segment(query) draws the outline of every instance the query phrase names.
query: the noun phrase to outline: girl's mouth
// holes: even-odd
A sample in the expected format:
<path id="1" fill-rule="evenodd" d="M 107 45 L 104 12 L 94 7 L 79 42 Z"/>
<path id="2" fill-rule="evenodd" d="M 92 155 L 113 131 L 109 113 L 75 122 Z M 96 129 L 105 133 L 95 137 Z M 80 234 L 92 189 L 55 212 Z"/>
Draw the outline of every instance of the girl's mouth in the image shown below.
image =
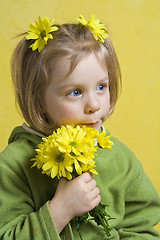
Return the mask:
<path id="1" fill-rule="evenodd" d="M 87 127 L 96 127 L 98 125 L 99 121 L 91 123 L 85 123 L 83 124 Z"/>

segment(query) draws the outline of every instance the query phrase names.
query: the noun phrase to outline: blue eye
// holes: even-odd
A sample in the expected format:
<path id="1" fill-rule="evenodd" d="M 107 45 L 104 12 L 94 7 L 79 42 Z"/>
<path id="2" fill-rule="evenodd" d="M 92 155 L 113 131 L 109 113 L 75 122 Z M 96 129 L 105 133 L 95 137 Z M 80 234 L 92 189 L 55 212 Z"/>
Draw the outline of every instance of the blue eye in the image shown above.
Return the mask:
<path id="1" fill-rule="evenodd" d="M 71 96 L 75 97 L 80 95 L 81 93 L 81 91 L 76 89 L 76 90 L 71 91 L 68 95 Z"/>
<path id="2" fill-rule="evenodd" d="M 99 91 L 103 91 L 105 88 L 106 87 L 102 84 L 98 86 L 97 89 Z"/>

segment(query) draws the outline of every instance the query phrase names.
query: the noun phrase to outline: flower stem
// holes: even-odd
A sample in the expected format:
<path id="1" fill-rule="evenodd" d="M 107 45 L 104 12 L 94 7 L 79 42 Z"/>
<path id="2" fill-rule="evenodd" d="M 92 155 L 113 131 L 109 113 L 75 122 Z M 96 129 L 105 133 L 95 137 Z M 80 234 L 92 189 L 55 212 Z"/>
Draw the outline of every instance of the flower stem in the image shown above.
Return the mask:
<path id="1" fill-rule="evenodd" d="M 101 222 L 101 224 L 103 227 L 105 232 L 108 237 L 111 236 L 110 232 L 110 228 L 108 223 L 105 217 L 104 218 L 100 215 L 102 214 L 98 214 L 98 216 Z"/>
<path id="2" fill-rule="evenodd" d="M 90 221 L 95 221 L 97 224 L 102 226 L 108 238 L 109 237 L 112 235 L 110 233 L 111 229 L 108 223 L 109 220 L 114 218 L 112 218 L 110 217 L 105 210 L 106 205 L 99 203 L 99 205 L 94 208 L 94 209 L 82 216 L 76 218 L 77 226 L 77 230 L 79 233 L 80 239 L 83 240 L 83 239 L 79 231 L 82 224 L 87 223 Z"/>
<path id="3" fill-rule="evenodd" d="M 78 230 L 79 236 L 81 240 L 83 240 L 82 236 L 80 232 L 80 230 Z"/>

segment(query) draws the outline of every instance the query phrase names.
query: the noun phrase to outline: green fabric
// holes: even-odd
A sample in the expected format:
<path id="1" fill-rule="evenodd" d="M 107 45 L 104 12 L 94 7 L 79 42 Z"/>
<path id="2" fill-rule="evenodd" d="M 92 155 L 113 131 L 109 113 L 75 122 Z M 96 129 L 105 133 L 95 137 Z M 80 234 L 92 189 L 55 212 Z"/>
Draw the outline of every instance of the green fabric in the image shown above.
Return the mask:
<path id="1" fill-rule="evenodd" d="M 76 225 L 74 220 L 64 228 L 60 236 L 57 231 L 53 220 L 50 214 L 48 206 L 48 201 L 54 196 L 58 182 L 58 179 L 53 179 L 40 173 L 42 172 L 35 167 L 31 168 L 32 162 L 28 161 L 35 156 L 35 149 L 41 141 L 40 137 L 28 132 L 21 127 L 17 127 L 13 131 L 9 140 L 9 144 L 5 150 L 0 154 L 0 239 L 7 240 L 29 240 L 56 240 L 60 239 L 67 240 L 80 240 L 76 229 Z M 110 220 L 110 226 L 112 227 L 111 238 L 106 237 L 101 227 L 97 227 L 94 223 L 83 225 L 80 230 L 84 240 L 97 240 L 111 239 L 116 240 L 121 239 L 126 240 L 130 239 L 137 240 L 146 239 L 144 240 L 160 239 L 160 235 L 153 227 L 160 219 L 160 199 L 157 193 L 149 179 L 144 172 L 140 163 L 129 149 L 123 144 L 113 137 L 110 139 L 114 142 L 113 151 L 102 149 L 98 149 L 98 155 L 96 158 L 96 169 L 99 174 L 95 178 L 100 191 L 103 203 L 108 205 L 107 210 L 110 215 L 116 219 Z"/>

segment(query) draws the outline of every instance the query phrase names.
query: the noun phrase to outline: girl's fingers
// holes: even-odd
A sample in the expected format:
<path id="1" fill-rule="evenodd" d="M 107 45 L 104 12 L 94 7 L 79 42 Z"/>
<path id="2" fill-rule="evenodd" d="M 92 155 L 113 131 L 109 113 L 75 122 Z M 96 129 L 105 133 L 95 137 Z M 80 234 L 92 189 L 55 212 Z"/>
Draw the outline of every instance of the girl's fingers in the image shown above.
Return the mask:
<path id="1" fill-rule="evenodd" d="M 99 195 L 100 192 L 99 187 L 98 189 L 97 187 L 93 189 L 90 193 L 90 198 L 92 199 L 96 199 Z"/>
<path id="2" fill-rule="evenodd" d="M 89 191 L 93 190 L 96 186 L 97 184 L 95 180 L 93 178 L 91 181 L 87 183 Z"/>
<path id="3" fill-rule="evenodd" d="M 93 175 L 87 172 L 88 173 L 84 173 L 78 177 L 82 178 L 80 179 L 82 180 L 86 183 L 90 182 L 93 178 Z"/>
<path id="4" fill-rule="evenodd" d="M 92 209 L 96 207 L 101 201 L 101 196 L 99 194 L 92 202 Z"/>

